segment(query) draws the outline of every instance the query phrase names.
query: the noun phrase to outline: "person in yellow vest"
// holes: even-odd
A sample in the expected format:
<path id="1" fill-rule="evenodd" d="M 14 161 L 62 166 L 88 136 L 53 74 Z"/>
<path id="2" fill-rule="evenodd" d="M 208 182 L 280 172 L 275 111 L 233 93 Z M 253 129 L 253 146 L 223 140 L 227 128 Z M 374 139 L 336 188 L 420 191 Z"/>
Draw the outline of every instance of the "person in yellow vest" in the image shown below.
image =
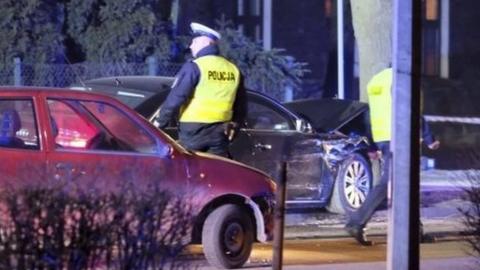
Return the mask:
<path id="1" fill-rule="evenodd" d="M 190 26 L 193 34 L 193 38 L 189 47 L 194 59 L 185 63 L 177 74 L 170 93 L 162 106 L 159 117 L 157 119 L 160 128 L 165 128 L 174 117 L 178 116 L 179 126 L 178 125 L 179 142 L 186 148 L 190 150 L 206 152 L 228 157 L 228 143 L 232 140 L 237 127 L 242 123 L 246 113 L 246 93 L 243 87 L 243 80 L 239 69 L 231 62 L 220 55 L 217 42 L 222 38 L 220 33 L 204 25 L 193 22 Z"/>
<path id="2" fill-rule="evenodd" d="M 372 148 L 369 152 L 370 159 L 382 159 L 383 163 L 381 175 L 379 183 L 373 188 L 359 209 L 350 216 L 345 227 L 348 233 L 356 239 L 361 245 L 370 245 L 373 243 L 367 240 L 365 233 L 365 227 L 368 222 L 379 205 L 387 198 L 389 174 L 390 170 L 389 166 L 392 155 L 390 151 L 390 147 L 392 119 L 392 97 L 391 90 L 393 74 L 391 68 L 386 68 L 373 76 L 367 85 L 371 132 Z M 428 130 L 428 128 L 422 116 L 422 130 L 421 141 L 426 144 L 429 148 L 434 150 L 439 147 L 439 143 Z M 423 237 L 423 229 L 421 224 L 421 236 Z"/>
<path id="3" fill-rule="evenodd" d="M 391 114 L 392 116 L 391 103 L 392 68 L 387 68 L 378 73 L 368 82 L 367 86 L 370 120 L 371 132 L 371 136 L 373 140 L 372 149 L 369 153 L 370 159 L 375 159 L 379 158 L 379 151 L 383 159 L 383 165 L 388 164 L 391 157 L 390 149 L 391 129 Z M 365 233 L 365 227 L 376 209 L 384 200 L 387 197 L 389 166 L 382 166 L 382 172 L 379 183 L 374 187 L 358 210 L 352 214 L 347 222 L 346 227 L 347 232 L 357 240 L 361 245 L 371 245 L 372 243 L 367 240 Z"/>

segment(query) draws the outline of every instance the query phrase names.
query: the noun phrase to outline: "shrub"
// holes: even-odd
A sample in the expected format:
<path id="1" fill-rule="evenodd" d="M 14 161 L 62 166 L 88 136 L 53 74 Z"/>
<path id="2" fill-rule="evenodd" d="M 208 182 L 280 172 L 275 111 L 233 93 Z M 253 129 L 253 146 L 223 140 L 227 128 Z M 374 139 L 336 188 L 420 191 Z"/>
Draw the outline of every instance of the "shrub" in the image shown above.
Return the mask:
<path id="1" fill-rule="evenodd" d="M 238 66 L 245 78 L 245 83 L 246 87 L 266 94 L 279 100 L 283 100 L 284 92 L 288 87 L 294 91 L 300 89 L 301 85 L 301 80 L 306 72 L 310 72 L 306 67 L 306 63 L 296 61 L 294 57 L 285 54 L 283 49 L 264 50 L 261 44 L 253 42 L 239 31 L 231 27 L 231 23 L 222 19 L 217 21 L 222 37 L 220 44 L 220 48 L 222 55 L 234 62 Z"/>
<path id="2" fill-rule="evenodd" d="M 60 187 L 43 187 L 25 188 L 9 189 L 0 192 L 0 269 L 96 269 L 100 267 L 104 269 L 161 269 L 167 267 L 173 269 L 192 267 L 177 259 L 189 240 L 192 219 L 189 204 L 182 200 L 156 188 L 149 190 L 137 191 L 131 187 L 119 193 L 90 193 L 78 191 L 68 192 Z"/>
<path id="3" fill-rule="evenodd" d="M 477 171 L 467 171 L 466 176 L 470 183 L 469 187 L 464 189 L 465 195 L 465 199 L 470 203 L 467 208 L 463 209 L 459 209 L 463 216 L 463 220 L 464 224 L 467 229 L 466 234 L 470 236 L 465 239 L 468 243 L 472 250 L 473 255 L 480 259 L 480 175 Z M 478 261 L 480 264 L 480 260 Z"/>

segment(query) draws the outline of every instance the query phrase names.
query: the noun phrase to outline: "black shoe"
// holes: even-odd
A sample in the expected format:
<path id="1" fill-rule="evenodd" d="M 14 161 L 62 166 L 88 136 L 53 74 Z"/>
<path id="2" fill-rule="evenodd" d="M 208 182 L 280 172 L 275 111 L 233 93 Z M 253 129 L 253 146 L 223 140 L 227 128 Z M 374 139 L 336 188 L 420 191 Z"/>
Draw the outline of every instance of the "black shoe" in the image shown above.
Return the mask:
<path id="1" fill-rule="evenodd" d="M 369 246 L 373 245 L 373 242 L 368 240 L 367 239 L 365 233 L 365 227 L 362 225 L 355 225 L 347 224 L 345 227 L 346 231 L 360 244 L 364 246 Z"/>

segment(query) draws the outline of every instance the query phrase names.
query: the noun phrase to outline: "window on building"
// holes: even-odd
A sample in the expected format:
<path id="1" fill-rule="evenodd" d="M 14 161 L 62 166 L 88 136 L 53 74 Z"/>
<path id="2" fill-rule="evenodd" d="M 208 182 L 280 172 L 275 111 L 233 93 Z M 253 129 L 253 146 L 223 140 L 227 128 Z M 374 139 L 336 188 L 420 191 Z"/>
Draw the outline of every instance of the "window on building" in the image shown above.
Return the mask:
<path id="1" fill-rule="evenodd" d="M 422 24 L 423 36 L 422 42 L 423 68 L 423 74 L 429 76 L 435 76 L 439 75 L 440 69 L 440 33 L 441 29 L 440 27 L 441 23 L 439 19 L 440 7 L 439 9 L 438 0 L 424 0 L 423 3 L 423 20 Z"/>
<path id="2" fill-rule="evenodd" d="M 325 12 L 325 16 L 328 18 L 331 18 L 333 13 L 333 5 L 332 0 L 325 0 L 324 5 Z"/>
<path id="3" fill-rule="evenodd" d="M 240 31 L 247 36 L 258 42 L 262 39 L 262 0 L 238 0 L 237 10 L 238 22 L 238 26 Z"/>
<path id="4" fill-rule="evenodd" d="M 439 10 L 438 4 L 438 0 L 426 0 L 425 5 L 426 5 L 425 10 L 425 16 L 426 20 L 434 21 L 438 19 L 438 8 Z"/>

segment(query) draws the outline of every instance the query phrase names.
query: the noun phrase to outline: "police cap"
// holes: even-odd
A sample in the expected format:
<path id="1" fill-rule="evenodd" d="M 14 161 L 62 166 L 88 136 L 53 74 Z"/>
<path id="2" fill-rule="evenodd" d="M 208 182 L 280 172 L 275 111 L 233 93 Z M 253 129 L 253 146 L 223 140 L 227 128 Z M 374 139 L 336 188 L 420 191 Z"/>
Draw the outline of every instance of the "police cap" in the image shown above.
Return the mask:
<path id="1" fill-rule="evenodd" d="M 206 36 L 214 40 L 218 40 L 221 39 L 221 34 L 218 32 L 206 26 L 199 23 L 193 22 L 190 25 L 192 33 L 195 36 Z"/>

